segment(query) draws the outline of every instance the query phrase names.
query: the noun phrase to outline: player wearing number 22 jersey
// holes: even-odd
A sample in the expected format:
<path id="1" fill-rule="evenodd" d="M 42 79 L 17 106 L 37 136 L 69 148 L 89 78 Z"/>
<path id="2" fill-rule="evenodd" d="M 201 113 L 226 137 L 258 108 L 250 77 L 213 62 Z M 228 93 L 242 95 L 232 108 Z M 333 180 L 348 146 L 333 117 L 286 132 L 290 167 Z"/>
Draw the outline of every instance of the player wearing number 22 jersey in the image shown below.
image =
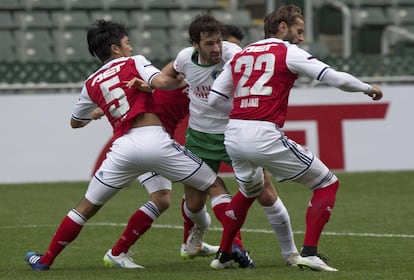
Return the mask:
<path id="1" fill-rule="evenodd" d="M 228 120 L 228 115 L 224 114 L 208 105 L 208 98 L 211 87 L 216 78 L 220 76 L 224 65 L 237 53 L 241 51 L 240 47 L 232 43 L 223 40 L 222 32 L 224 26 L 213 17 L 205 14 L 195 17 L 189 28 L 189 33 L 192 43 L 192 47 L 186 48 L 179 52 L 170 70 L 165 73 L 173 73 L 173 77 L 179 73 L 183 73 L 186 81 L 189 86 L 190 112 L 185 146 L 192 152 L 204 160 L 217 173 L 222 163 L 232 164 L 224 145 L 224 133 Z M 280 245 L 282 256 L 290 265 L 294 265 L 298 258 L 298 252 L 294 240 L 288 212 L 281 199 L 277 196 L 276 191 L 267 172 L 265 172 L 265 187 L 258 199 L 275 233 Z M 241 247 L 242 243 L 236 244 L 242 237 L 236 236 L 234 247 Z M 244 267 L 255 267 L 249 255 L 249 265 Z M 185 229 L 191 223 L 184 223 L 184 234 L 189 231 Z M 220 200 L 215 199 L 210 202 L 214 205 Z M 230 197 L 221 199 L 229 201 Z"/>
<path id="2" fill-rule="evenodd" d="M 319 270 L 338 271 L 334 268 L 330 267 L 317 257 L 317 245 L 324 226 L 328 221 L 334 206 L 336 194 L 339 183 L 335 175 L 313 154 L 285 136 L 279 129 L 283 126 L 286 119 L 289 93 L 299 73 L 335 86 L 347 91 L 361 91 L 371 95 L 375 101 L 382 97 L 382 93 L 346 73 L 336 71 L 295 45 L 277 38 L 269 38 L 252 44 L 246 47 L 225 65 L 223 72 L 216 80 L 212 87 L 209 98 L 209 104 L 221 111 L 229 113 L 230 119 L 225 132 L 225 147 L 232 161 L 236 177 L 239 183 L 239 191 L 234 197 L 227 210 L 233 213 L 224 225 L 220 249 L 223 253 L 211 263 L 213 267 L 220 267 L 228 261 L 225 257 L 231 249 L 231 241 L 234 235 L 242 226 L 250 206 L 263 189 L 263 168 L 268 171 L 279 181 L 292 180 L 308 187 L 313 193 L 306 215 L 306 231 L 300 260 L 297 265 Z"/>

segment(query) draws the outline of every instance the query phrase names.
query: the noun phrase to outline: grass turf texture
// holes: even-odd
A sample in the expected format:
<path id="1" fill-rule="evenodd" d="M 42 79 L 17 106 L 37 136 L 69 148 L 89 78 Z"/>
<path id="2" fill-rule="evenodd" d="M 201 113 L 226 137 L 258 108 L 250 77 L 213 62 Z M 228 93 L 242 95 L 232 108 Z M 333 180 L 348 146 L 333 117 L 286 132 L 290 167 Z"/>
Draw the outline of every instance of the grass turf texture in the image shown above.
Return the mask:
<path id="1" fill-rule="evenodd" d="M 399 172 L 345 173 L 337 174 L 341 181 L 334 212 L 321 238 L 319 252 L 329 256 L 329 264 L 341 271 L 335 273 L 317 272 L 285 266 L 275 237 L 261 208 L 256 201 L 251 209 L 243 229 L 243 240 L 258 268 L 251 270 L 234 269 L 223 271 L 214 271 L 208 266 L 213 258 L 197 258 L 193 260 L 182 260 L 179 256 L 179 250 L 182 239 L 182 225 L 179 207 L 183 190 L 180 184 L 173 185 L 173 198 L 171 208 L 156 221 L 153 226 L 131 249 L 138 253 L 133 256 L 136 262 L 145 266 L 144 270 L 131 270 L 109 269 L 103 266 L 102 258 L 107 249 L 111 248 L 120 235 L 131 214 L 148 199 L 147 192 L 136 183 L 121 191 L 101 209 L 99 213 L 89 221 L 77 239 L 62 252 L 49 271 L 39 272 L 32 271 L 24 261 L 25 252 L 31 250 L 44 253 L 51 237 L 62 218 L 82 197 L 87 186 L 86 182 L 0 185 L 0 191 L 2 195 L 0 231 L 2 260 L 0 264 L 0 279 L 191 279 L 308 279 L 414 279 L 414 225 L 413 220 L 414 172 Z M 303 187 L 292 183 L 277 184 L 277 189 L 289 211 L 295 235 L 296 245 L 300 248 L 305 228 L 304 218 L 307 203 L 311 193 Z M 217 245 L 221 235 L 219 223 L 213 218 L 212 229 L 206 234 L 206 241 Z M 224 180 L 233 194 L 236 190 L 236 183 L 232 177 Z"/>

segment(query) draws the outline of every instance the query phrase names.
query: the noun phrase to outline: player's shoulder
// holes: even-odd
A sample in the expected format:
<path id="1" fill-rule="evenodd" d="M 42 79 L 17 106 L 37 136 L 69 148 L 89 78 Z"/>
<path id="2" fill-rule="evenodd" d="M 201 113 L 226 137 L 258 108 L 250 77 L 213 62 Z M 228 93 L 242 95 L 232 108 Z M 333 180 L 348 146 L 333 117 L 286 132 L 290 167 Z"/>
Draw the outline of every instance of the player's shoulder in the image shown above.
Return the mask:
<path id="1" fill-rule="evenodd" d="M 196 49 L 192 47 L 188 47 L 179 51 L 174 61 L 174 67 L 176 71 L 180 72 L 184 71 L 184 67 L 185 68 L 191 63 L 192 57 L 196 51 Z"/>
<path id="2" fill-rule="evenodd" d="M 223 41 L 222 44 L 222 59 L 225 63 L 226 62 L 232 58 L 235 54 L 239 53 L 242 49 L 239 45 L 227 41 Z"/>
<path id="3" fill-rule="evenodd" d="M 193 47 L 188 47 L 181 49 L 178 53 L 175 60 L 180 59 L 185 60 L 190 59 L 195 51 L 195 48 Z"/>
<path id="4" fill-rule="evenodd" d="M 241 49 L 242 48 L 238 45 L 234 43 L 227 41 L 223 41 L 222 43 L 223 51 L 228 50 L 233 50 L 240 51 Z"/>
<path id="5" fill-rule="evenodd" d="M 150 60 L 144 56 L 142 55 L 136 55 L 132 56 L 128 58 L 125 59 L 131 59 L 137 63 L 146 65 L 148 64 L 152 64 Z"/>
<path id="6" fill-rule="evenodd" d="M 296 44 L 291 43 L 288 41 L 283 40 L 275 38 L 268 38 L 270 39 L 266 39 L 259 41 L 258 42 L 258 43 L 269 44 L 273 44 L 278 45 L 282 44 L 286 49 L 289 54 L 289 56 L 300 56 L 307 57 L 311 56 L 307 51 L 301 48 Z"/>

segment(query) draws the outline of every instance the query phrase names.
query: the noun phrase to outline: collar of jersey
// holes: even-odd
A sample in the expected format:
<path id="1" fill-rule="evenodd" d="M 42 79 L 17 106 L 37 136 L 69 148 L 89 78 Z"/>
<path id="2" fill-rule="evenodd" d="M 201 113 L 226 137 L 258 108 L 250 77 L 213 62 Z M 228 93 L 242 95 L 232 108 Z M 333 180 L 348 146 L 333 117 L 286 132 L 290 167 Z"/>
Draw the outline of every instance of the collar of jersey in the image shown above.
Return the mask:
<path id="1" fill-rule="evenodd" d="M 191 61 L 198 66 L 203 67 L 210 67 L 216 65 L 214 64 L 207 65 L 203 64 L 200 64 L 198 61 L 199 54 L 197 49 L 195 49 L 194 48 L 193 53 L 191 57 Z"/>

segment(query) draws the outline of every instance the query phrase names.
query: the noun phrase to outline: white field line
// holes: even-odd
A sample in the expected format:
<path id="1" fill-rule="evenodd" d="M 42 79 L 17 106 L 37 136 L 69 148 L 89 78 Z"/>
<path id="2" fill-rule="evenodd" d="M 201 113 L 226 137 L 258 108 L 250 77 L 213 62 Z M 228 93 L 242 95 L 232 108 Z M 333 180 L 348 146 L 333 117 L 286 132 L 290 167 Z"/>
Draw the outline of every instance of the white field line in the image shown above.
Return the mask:
<path id="1" fill-rule="evenodd" d="M 379 233 L 365 233 L 343 232 L 323 232 L 323 235 L 336 236 L 366 237 L 389 238 L 414 238 L 414 235 L 410 234 L 401 234 Z M 127 225 L 124 223 L 111 223 L 101 222 L 95 223 L 91 222 L 86 224 L 86 226 L 107 227 L 124 227 Z M 0 230 L 2 229 L 25 228 L 36 228 L 53 227 L 57 227 L 57 225 L 38 225 L 27 225 L 5 226 L 0 226 Z M 266 234 L 274 234 L 273 230 L 260 229 L 256 229 L 242 228 L 243 232 L 259 233 Z M 151 226 L 154 228 L 177 229 L 182 230 L 183 226 L 178 225 L 162 224 L 156 225 Z M 208 229 L 211 231 L 222 231 L 222 227 L 212 227 Z M 294 231 L 294 234 L 304 234 L 304 231 Z"/>

